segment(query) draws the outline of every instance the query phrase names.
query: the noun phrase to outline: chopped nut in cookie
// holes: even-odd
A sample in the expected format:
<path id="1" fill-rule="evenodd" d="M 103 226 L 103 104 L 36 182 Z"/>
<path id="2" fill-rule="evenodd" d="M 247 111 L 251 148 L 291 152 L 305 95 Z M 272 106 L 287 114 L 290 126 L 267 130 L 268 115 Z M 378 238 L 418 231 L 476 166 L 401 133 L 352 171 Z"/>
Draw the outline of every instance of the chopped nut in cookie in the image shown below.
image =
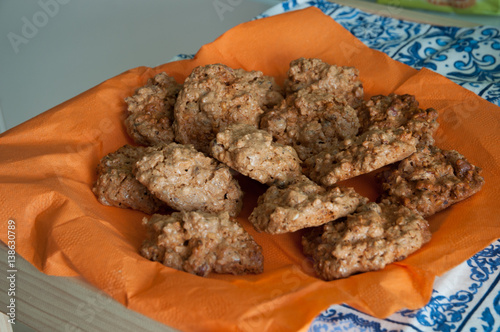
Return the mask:
<path id="1" fill-rule="evenodd" d="M 484 178 L 480 175 L 481 169 L 469 163 L 464 156 L 453 150 L 442 150 L 434 146 L 419 151 L 395 165 L 390 169 L 379 174 L 378 178 L 382 185 L 383 193 L 382 197 L 395 201 L 427 217 L 473 195 L 481 189 L 484 183 Z"/>
<path id="2" fill-rule="evenodd" d="M 264 194 L 259 197 L 257 206 L 250 215 L 249 220 L 254 226 L 256 230 L 273 234 L 292 232 L 305 228 L 319 226 L 328 222 L 345 216 L 355 211 L 358 206 L 367 203 L 367 199 L 356 193 L 353 188 L 338 187 L 334 187 L 326 189 L 322 187 L 310 180 L 306 176 L 302 176 L 286 187 L 282 188 L 275 185 L 270 187 Z"/>
<path id="3" fill-rule="evenodd" d="M 143 223 L 148 230 L 149 238 L 144 241 L 140 251 L 141 255 L 150 260 L 160 262 L 169 267 L 201 276 L 207 276 L 210 272 L 231 274 L 238 275 L 250 273 L 261 273 L 263 269 L 263 260 L 262 249 L 244 229 L 225 212 L 218 214 L 212 214 L 196 211 L 190 212 L 175 212 L 170 215 L 162 215 L 156 214 L 149 218 L 144 218 Z"/>
<path id="4" fill-rule="evenodd" d="M 418 214 L 401 205 L 394 204 L 384 200 L 381 204 L 369 203 L 358 208 L 354 214 L 348 216 L 343 220 L 330 222 L 322 226 L 309 230 L 308 234 L 304 235 L 302 241 L 304 253 L 313 258 L 315 271 L 323 280 L 332 280 L 347 277 L 355 273 L 379 270 L 393 262 L 402 260 L 420 248 L 431 239 L 431 235 L 427 221 Z"/>

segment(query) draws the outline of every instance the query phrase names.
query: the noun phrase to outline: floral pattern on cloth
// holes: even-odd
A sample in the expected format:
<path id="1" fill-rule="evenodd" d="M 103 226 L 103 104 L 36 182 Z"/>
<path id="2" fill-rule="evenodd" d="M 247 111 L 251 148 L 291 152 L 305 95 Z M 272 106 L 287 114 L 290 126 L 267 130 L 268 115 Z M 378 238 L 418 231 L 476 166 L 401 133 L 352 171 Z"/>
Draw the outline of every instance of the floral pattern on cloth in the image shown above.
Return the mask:
<path id="1" fill-rule="evenodd" d="M 426 68 L 437 72 L 500 107 L 500 28 L 484 26 L 469 28 L 434 26 L 366 13 L 358 9 L 341 5 L 324 0 L 289 0 L 276 5 L 257 17 L 256 19 L 313 6 L 317 7 L 340 24 L 369 47 L 384 52 L 392 58 L 417 69 Z M 431 299 L 426 306 L 418 310 L 402 310 L 385 319 L 377 319 L 346 305 L 333 305 L 314 319 L 309 328 L 309 332 L 352 331 L 382 332 L 403 331 L 500 331 L 500 241 L 499 239 L 467 261 L 436 279 Z M 180 54 L 174 60 L 192 58 L 194 55 Z M 394 13 L 399 8 L 387 9 L 389 15 Z"/>

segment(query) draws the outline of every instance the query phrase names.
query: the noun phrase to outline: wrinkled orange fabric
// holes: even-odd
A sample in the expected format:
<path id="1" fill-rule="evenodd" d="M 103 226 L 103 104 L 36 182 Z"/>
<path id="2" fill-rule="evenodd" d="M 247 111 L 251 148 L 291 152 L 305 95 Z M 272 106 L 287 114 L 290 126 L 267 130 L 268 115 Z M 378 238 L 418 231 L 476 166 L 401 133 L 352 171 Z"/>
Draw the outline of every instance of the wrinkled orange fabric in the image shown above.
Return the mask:
<path id="1" fill-rule="evenodd" d="M 81 276 L 129 308 L 178 329 L 194 331 L 281 331 L 305 329 L 315 316 L 332 304 L 345 303 L 376 317 L 385 317 L 400 309 L 423 307 L 430 298 L 434 278 L 464 261 L 500 236 L 500 163 L 500 108 L 429 70 L 415 70 L 365 46 L 329 17 L 313 7 L 242 24 L 230 30 L 212 43 L 202 47 L 194 59 L 165 64 L 156 68 L 136 68 L 110 79 L 70 100 L 0 135 L 0 200 L 1 240 L 7 243 L 7 219 L 16 220 L 17 252 L 44 273 L 61 276 Z M 482 192 L 430 218 L 433 239 L 415 254 L 380 271 L 356 275 L 340 280 L 325 282 L 314 277 L 310 262 L 301 254 L 300 232 L 276 236 L 256 233 L 246 219 L 263 187 L 244 182 L 247 193 L 244 210 L 239 220 L 263 248 L 265 260 L 264 274 L 246 276 L 214 275 L 204 278 L 177 271 L 142 258 L 137 252 L 146 234 L 141 225 L 143 213 L 100 205 L 91 191 L 96 167 L 101 157 L 132 141 L 127 136 L 122 123 L 125 112 L 124 98 L 158 72 L 165 71 L 181 83 L 195 66 L 221 62 L 235 68 L 262 71 L 282 84 L 290 61 L 300 57 L 318 57 L 331 64 L 354 66 L 359 69 L 367 98 L 375 94 L 406 93 L 415 94 L 422 107 L 433 107 L 439 111 L 440 127 L 436 135 L 436 146 L 447 149 L 455 149 L 482 168 L 486 183 Z M 374 199 L 377 193 L 370 175 L 350 181 L 360 192 Z"/>

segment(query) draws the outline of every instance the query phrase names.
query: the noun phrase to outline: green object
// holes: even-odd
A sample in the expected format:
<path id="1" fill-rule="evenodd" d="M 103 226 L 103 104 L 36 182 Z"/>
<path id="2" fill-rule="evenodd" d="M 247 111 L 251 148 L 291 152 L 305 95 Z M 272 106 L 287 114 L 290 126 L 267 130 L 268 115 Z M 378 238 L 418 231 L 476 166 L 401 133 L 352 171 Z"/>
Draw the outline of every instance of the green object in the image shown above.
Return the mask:
<path id="1" fill-rule="evenodd" d="M 470 14 L 493 15 L 500 15 L 500 0 L 377 0 L 378 3 L 385 4 L 398 7 L 398 6 L 405 7 L 438 11 L 445 12 L 453 12 L 459 14 Z"/>

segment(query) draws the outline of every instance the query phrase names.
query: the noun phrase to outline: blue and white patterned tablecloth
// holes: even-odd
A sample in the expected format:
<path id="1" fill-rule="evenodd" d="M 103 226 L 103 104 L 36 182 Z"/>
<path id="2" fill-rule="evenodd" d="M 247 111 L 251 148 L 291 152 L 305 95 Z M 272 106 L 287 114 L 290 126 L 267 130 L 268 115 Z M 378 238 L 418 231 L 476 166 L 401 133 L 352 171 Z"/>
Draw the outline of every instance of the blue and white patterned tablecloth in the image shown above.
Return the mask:
<path id="1" fill-rule="evenodd" d="M 273 7 L 256 18 L 265 17 L 311 6 L 316 6 L 339 23 L 369 47 L 384 52 L 394 59 L 418 69 L 425 67 L 435 71 L 493 103 L 500 106 L 500 28 L 484 26 L 469 28 L 446 27 L 423 24 L 370 14 L 357 9 L 340 5 L 323 0 L 306 1 L 302 0 L 289 0 Z M 499 239 L 467 261 L 440 277 L 436 278 L 432 297 L 429 303 L 421 310 L 402 310 L 385 319 L 376 319 L 345 305 L 333 305 L 317 317 L 312 323 L 309 330 L 314 332 L 349 331 L 500 331 L 500 240 Z M 191 58 L 193 55 L 179 55 L 178 58 Z"/>

